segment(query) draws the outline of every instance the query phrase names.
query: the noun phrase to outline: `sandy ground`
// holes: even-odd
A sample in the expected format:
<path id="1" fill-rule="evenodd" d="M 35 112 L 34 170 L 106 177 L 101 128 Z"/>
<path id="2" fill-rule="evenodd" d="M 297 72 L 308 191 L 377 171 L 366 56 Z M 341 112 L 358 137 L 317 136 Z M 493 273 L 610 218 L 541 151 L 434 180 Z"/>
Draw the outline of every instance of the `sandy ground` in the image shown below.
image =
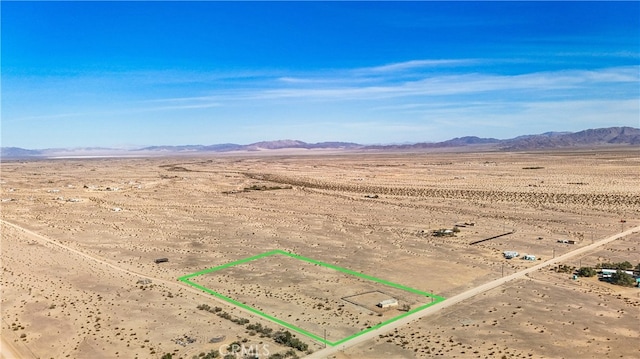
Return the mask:
<path id="1" fill-rule="evenodd" d="M 243 327 L 195 307 L 204 303 L 277 330 L 280 326 L 191 291 L 176 279 L 184 275 L 278 248 L 444 297 L 448 297 L 536 263 L 517 259 L 506 261 L 501 254 L 507 249 L 548 259 L 640 223 L 640 158 L 637 151 L 601 150 L 597 151 L 542 153 L 365 154 L 280 156 L 248 155 L 204 158 L 118 159 L 72 159 L 2 163 L 2 218 L 114 266 L 99 263 L 26 234 L 8 225 L 2 225 L 2 337 L 27 357 L 79 358 L 98 357 L 159 357 L 168 351 L 185 358 L 220 347 L 220 343 L 208 343 L 209 338 L 225 336 L 225 343 L 246 338 L 246 344 L 268 345 L 272 353 L 286 350 L 268 338 L 251 337 Z M 345 351 L 336 357 L 577 357 L 638 357 L 638 292 L 587 280 L 572 281 L 566 274 L 543 271 L 431 318 L 425 318 L 402 328 L 398 332 Z M 369 291 L 350 282 L 341 289 L 319 284 L 336 276 L 334 272 L 314 273 L 314 279 L 283 290 L 300 278 L 276 271 L 262 280 L 239 273 L 225 288 L 216 276 L 209 278 L 215 290 L 224 290 L 286 320 L 306 322 L 310 330 L 326 329 L 331 340 L 364 328 L 366 312 L 345 317 L 322 315 L 316 303 L 328 301 L 340 306 L 341 297 Z M 639 261 L 636 236 L 579 259 L 581 265 L 594 265 L 599 261 Z M 250 286 L 278 293 L 274 299 L 262 302 L 241 289 Z M 470 222 L 454 237 L 432 237 L 430 231 Z M 470 242 L 509 232 L 513 233 L 473 246 Z M 194 344 L 175 344 L 184 334 L 197 339 Z M 315 351 L 324 345 L 299 335 Z M 288 263 L 290 270 L 303 274 L 301 264 Z M 155 279 L 149 284 L 136 284 L 142 275 Z M 574 245 L 557 243 L 558 238 L 576 240 Z M 154 264 L 154 258 L 169 257 L 168 263 Z M 306 306 L 316 299 L 313 311 Z"/>
<path id="2" fill-rule="evenodd" d="M 432 306 L 416 312 L 395 322 L 344 342 L 337 346 L 321 350 L 308 357 L 321 358 L 329 357 L 339 352 L 344 352 L 359 344 L 377 337 L 381 338 L 392 337 L 401 329 L 407 327 L 412 322 L 422 320 L 429 316 L 447 311 L 447 309 L 464 307 L 469 302 L 481 295 L 485 295 L 490 291 L 507 285 L 516 280 L 522 280 L 526 276 L 531 279 L 533 275 L 549 268 L 557 272 L 558 265 L 564 265 L 576 258 L 580 258 L 586 254 L 597 251 L 602 247 L 629 236 L 638 236 L 640 232 L 640 225 L 615 235 L 599 240 L 592 244 L 581 247 L 557 257 L 544 261 L 533 267 L 524 269 L 510 275 L 502 277 L 449 298 Z M 429 348 L 425 347 L 419 352 L 428 355 L 443 355 L 443 349 L 435 353 L 431 353 Z M 414 341 L 405 340 L 404 336 L 399 337 L 403 339 L 400 345 L 404 348 Z M 421 348 L 414 348 L 415 353 Z M 622 288 L 628 291 L 630 288 Z M 463 350 L 460 354 L 466 354 Z M 475 354 L 480 353 L 476 350 Z"/>

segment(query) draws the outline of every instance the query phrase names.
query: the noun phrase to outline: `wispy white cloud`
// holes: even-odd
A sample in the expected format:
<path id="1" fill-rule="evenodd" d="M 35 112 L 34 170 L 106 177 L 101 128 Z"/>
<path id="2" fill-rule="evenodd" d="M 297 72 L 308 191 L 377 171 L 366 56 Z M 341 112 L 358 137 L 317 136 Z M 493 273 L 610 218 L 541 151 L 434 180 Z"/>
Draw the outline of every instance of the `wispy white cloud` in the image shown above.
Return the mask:
<path id="1" fill-rule="evenodd" d="M 483 60 L 418 60 L 369 68 L 314 70 L 304 72 L 254 73 L 248 79 L 239 71 L 237 79 L 231 71 L 223 76 L 211 76 L 188 73 L 189 81 L 179 82 L 180 72 L 167 72 L 169 79 L 154 78 L 153 74 L 132 75 L 111 79 L 118 86 L 104 86 L 101 79 L 72 79 L 73 84 L 64 87 L 80 96 L 66 96 L 48 107 L 36 108 L 26 113 L 3 107 L 3 125 L 24 122 L 25 129 L 30 121 L 46 121 L 49 125 L 90 122 L 98 119 L 120 123 L 152 123 L 160 118 L 170 121 L 184 119 L 185 123 L 220 121 L 248 126 L 252 124 L 267 124 L 264 130 L 255 130 L 255 138 L 279 131 L 289 138 L 310 139 L 300 134 L 314 134 L 317 140 L 338 140 L 373 142 L 438 140 L 450 138 L 452 129 L 457 130 L 456 135 L 475 135 L 498 138 L 490 130 L 505 133 L 505 127 L 518 134 L 552 130 L 576 130 L 605 124 L 638 126 L 640 88 L 640 66 L 623 66 L 585 70 L 580 69 L 523 73 L 500 72 L 491 66 L 465 67 L 467 62 Z M 58 94 L 54 90 L 65 85 L 62 78 L 41 87 L 23 86 L 25 93 L 33 88 L 32 98 L 37 99 L 42 87 L 47 93 Z M 430 71 L 429 66 L 452 66 L 445 71 Z M 120 90 L 133 82 L 131 94 Z M 567 128 L 557 128 L 561 121 Z M 247 136 L 242 130 L 236 136 Z"/>
<path id="2" fill-rule="evenodd" d="M 220 103 L 212 102 L 206 102 L 208 103 L 171 105 L 165 106 L 141 107 L 137 107 L 117 108 L 119 109 L 105 111 L 101 109 L 97 109 L 94 111 L 90 111 L 74 113 L 66 113 L 46 115 L 28 116 L 16 118 L 3 118 L 4 123 L 26 122 L 33 121 L 52 121 L 68 119 L 76 119 L 84 117 L 89 119 L 96 116 L 119 116 L 151 112 L 177 111 L 203 109 L 213 108 L 222 106 Z M 159 101 L 164 103 L 167 99 Z"/>
<path id="3" fill-rule="evenodd" d="M 601 85 L 612 84 L 636 84 L 640 81 L 639 66 L 631 66 L 587 71 L 581 70 L 543 72 L 515 75 L 499 75 L 475 73 L 454 75 L 438 75 L 424 78 L 414 81 L 387 84 L 383 81 L 379 84 L 359 86 L 328 86 L 321 84 L 315 87 L 292 87 L 257 90 L 250 90 L 242 95 L 254 99 L 295 99 L 320 100 L 337 100 L 341 101 L 365 99 L 377 99 L 419 96 L 446 96 L 503 91 L 530 91 L 537 92 L 541 95 L 549 96 L 548 91 L 557 90 L 567 90 L 594 89 Z M 571 95 L 578 96 L 578 92 Z"/>
<path id="4" fill-rule="evenodd" d="M 323 85 L 343 85 L 347 84 L 354 85 L 369 83 L 376 80 L 371 78 L 363 77 L 357 77 L 347 72 L 335 73 L 329 74 L 315 74 L 314 77 L 309 76 L 305 77 L 297 77 L 287 76 L 278 78 L 277 81 L 288 85 L 303 85 L 310 86 L 314 85 L 318 86 Z"/>
<path id="5" fill-rule="evenodd" d="M 438 60 L 413 60 L 402 62 L 373 67 L 357 69 L 356 72 L 392 72 L 412 70 L 415 69 L 422 68 L 445 67 L 468 66 L 477 64 L 481 61 L 477 59 L 440 59 Z"/>
<path id="6" fill-rule="evenodd" d="M 413 60 L 377 66 L 348 69 L 331 69 L 284 76 L 277 78 L 278 82 L 295 85 L 349 84 L 360 84 L 401 79 L 409 77 L 414 77 L 421 74 L 421 70 L 446 67 L 456 69 L 489 62 L 489 60 L 471 59 L 439 59 L 437 60 Z"/>
<path id="7" fill-rule="evenodd" d="M 187 104 L 183 105 L 165 106 L 152 107 L 136 109 L 132 111 L 139 112 L 150 112 L 157 111 L 178 110 L 201 109 L 218 107 L 223 106 L 219 103 L 203 103 L 201 104 Z"/>

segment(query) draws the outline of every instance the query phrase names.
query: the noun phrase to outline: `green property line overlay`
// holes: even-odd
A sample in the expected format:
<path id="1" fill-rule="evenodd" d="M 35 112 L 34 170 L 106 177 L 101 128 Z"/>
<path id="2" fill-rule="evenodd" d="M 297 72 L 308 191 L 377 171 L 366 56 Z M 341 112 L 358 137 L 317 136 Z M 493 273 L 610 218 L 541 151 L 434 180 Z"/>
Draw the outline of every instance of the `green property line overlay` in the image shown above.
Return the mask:
<path id="1" fill-rule="evenodd" d="M 315 340 L 330 346 L 336 346 L 366 333 L 377 329 L 415 313 L 445 300 L 443 297 L 391 282 L 351 270 L 298 255 L 281 250 L 273 250 L 264 253 L 193 273 L 183 276 L 177 279 L 183 282 L 219 298 L 227 302 L 251 312 L 296 332 Z M 432 302 L 421 306 L 385 321 L 347 337 L 334 342 L 329 341 L 315 334 L 272 316 L 252 307 L 228 297 L 191 281 L 189 279 L 205 274 L 217 271 L 278 254 L 315 264 L 344 273 L 399 289 L 427 297 L 432 298 Z"/>

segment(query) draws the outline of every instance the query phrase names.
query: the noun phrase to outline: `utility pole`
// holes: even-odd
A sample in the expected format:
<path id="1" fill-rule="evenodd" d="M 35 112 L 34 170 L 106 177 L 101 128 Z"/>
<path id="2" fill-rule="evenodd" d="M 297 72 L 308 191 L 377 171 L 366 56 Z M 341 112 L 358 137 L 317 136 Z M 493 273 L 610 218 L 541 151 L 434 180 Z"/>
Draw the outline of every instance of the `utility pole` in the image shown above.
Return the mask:
<path id="1" fill-rule="evenodd" d="M 326 327 L 324 330 L 324 347 L 327 348 L 326 333 Z"/>

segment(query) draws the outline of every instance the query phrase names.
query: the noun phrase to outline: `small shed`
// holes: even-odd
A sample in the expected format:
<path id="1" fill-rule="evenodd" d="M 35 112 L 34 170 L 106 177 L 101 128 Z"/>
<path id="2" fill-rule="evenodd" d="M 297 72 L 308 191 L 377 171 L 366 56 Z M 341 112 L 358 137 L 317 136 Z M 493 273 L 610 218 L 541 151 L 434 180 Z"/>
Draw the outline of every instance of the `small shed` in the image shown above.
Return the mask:
<path id="1" fill-rule="evenodd" d="M 169 258 L 157 258 L 156 260 L 155 258 L 155 263 L 162 263 L 170 261 L 167 259 Z"/>
<path id="2" fill-rule="evenodd" d="M 519 253 L 515 251 L 504 251 L 503 253 L 505 258 L 507 259 L 511 259 L 519 256 Z"/>
<path id="3" fill-rule="evenodd" d="M 527 254 L 529 255 L 526 255 L 522 258 L 525 260 L 535 261 L 536 259 L 537 258 L 533 255 Z"/>
<path id="4" fill-rule="evenodd" d="M 397 300 L 392 298 L 392 299 L 383 300 L 376 305 L 381 308 L 386 308 L 398 306 L 398 302 Z"/>

